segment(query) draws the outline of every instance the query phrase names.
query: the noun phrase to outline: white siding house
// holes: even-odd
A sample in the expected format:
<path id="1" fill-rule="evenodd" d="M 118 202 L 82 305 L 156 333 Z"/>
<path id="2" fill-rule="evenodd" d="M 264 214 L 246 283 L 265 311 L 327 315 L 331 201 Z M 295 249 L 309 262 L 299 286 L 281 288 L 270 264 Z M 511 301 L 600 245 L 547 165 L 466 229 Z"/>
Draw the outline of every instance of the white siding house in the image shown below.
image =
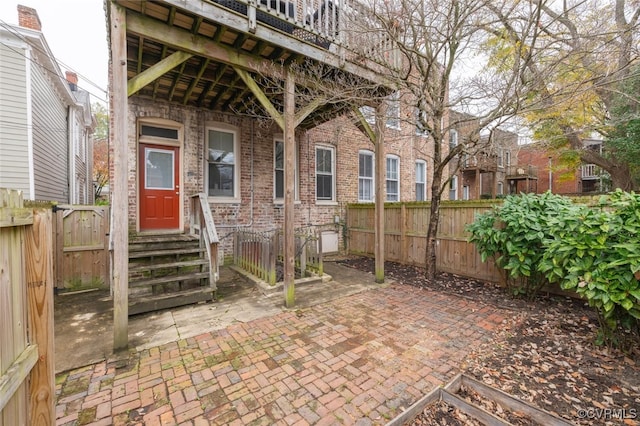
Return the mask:
<path id="1" fill-rule="evenodd" d="M 36 10 L 18 5 L 19 26 L 3 25 L 0 29 L 0 187 L 21 190 L 25 199 L 53 201 L 77 204 L 93 204 L 92 171 L 92 136 L 94 125 L 88 93 L 78 89 L 76 75 L 68 72 L 65 79 L 42 33 Z"/>

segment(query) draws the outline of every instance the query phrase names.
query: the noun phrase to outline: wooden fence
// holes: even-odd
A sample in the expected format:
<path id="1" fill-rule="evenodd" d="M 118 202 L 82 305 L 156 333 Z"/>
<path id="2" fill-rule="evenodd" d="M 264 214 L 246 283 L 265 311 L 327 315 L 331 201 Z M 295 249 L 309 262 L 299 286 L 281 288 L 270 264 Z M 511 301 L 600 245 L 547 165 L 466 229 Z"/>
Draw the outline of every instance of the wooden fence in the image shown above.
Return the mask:
<path id="1" fill-rule="evenodd" d="M 474 221 L 476 215 L 491 209 L 492 204 L 488 202 L 443 202 L 440 208 L 440 220 L 437 238 L 437 270 L 491 282 L 502 282 L 501 272 L 492 260 L 482 261 L 474 245 L 466 241 L 468 236 L 464 229 L 465 225 Z M 397 203 L 385 205 L 385 260 L 414 265 L 424 265 L 426 254 L 426 236 L 429 219 L 429 203 Z M 347 214 L 348 252 L 355 254 L 373 255 L 375 242 L 374 213 L 374 204 L 358 204 L 348 206 Z"/>
<path id="2" fill-rule="evenodd" d="M 109 288 L 109 258 L 108 242 L 109 224 L 109 206 L 60 205 L 55 207 L 54 236 L 54 271 L 56 279 L 56 286 L 57 290 L 74 291 L 96 288 Z"/>
<path id="3" fill-rule="evenodd" d="M 274 285 L 279 279 L 276 265 L 278 260 L 282 262 L 284 245 L 282 232 L 278 230 L 266 231 L 237 230 L 234 235 L 234 264 L 246 270 L 269 284 Z M 322 242 L 317 231 L 309 228 L 295 230 L 295 269 L 303 275 L 300 271 L 312 272 L 322 276 L 323 272 Z"/>
<path id="4" fill-rule="evenodd" d="M 0 188 L 0 426 L 25 425 L 55 425 L 54 398 L 55 394 L 53 338 L 53 293 L 54 281 L 53 270 L 52 213 L 50 208 L 25 208 L 20 192 Z"/>

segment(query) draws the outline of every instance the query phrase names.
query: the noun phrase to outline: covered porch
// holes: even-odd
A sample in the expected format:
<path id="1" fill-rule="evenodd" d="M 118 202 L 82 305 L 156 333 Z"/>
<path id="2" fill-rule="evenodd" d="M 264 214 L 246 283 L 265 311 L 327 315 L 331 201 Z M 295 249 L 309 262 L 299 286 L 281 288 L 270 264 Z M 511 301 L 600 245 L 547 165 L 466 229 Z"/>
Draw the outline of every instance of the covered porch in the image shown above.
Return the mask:
<path id="1" fill-rule="evenodd" d="M 295 213 L 299 194 L 305 191 L 296 174 L 298 134 L 391 92 L 384 71 L 395 63 L 394 51 L 384 36 L 385 32 L 370 25 L 367 12 L 350 1 L 194 1 L 171 0 L 152 2 L 108 0 L 111 52 L 111 112 L 114 155 L 111 244 L 113 252 L 114 348 L 126 348 L 129 287 L 129 235 L 189 233 L 198 237 L 209 261 L 209 287 L 215 292 L 218 264 L 237 249 L 222 246 L 232 239 L 221 241 L 220 228 L 238 229 L 228 217 L 241 217 L 251 204 L 251 217 L 241 223 L 246 230 L 275 225 L 282 229 L 282 250 L 285 306 L 290 307 L 295 303 L 294 286 L 296 228 L 304 223 Z M 261 169 L 267 162 L 257 156 L 275 141 L 281 143 L 283 169 L 273 177 L 272 194 L 273 214 L 252 206 L 258 186 L 241 184 L 245 171 Z M 361 127 L 381 145 L 381 129 L 372 129 L 361 115 Z M 331 210 L 325 207 L 319 214 L 331 217 Z M 341 84 L 343 91 L 352 90 L 348 96 L 338 93 Z M 272 164 L 265 167 L 274 176 Z"/>

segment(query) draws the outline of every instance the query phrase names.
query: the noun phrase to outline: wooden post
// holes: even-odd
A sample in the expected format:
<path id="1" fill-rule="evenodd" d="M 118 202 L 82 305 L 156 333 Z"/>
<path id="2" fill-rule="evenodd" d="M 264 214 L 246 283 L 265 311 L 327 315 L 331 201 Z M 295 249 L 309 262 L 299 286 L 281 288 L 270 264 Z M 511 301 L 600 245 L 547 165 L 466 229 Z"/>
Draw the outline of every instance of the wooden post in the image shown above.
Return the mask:
<path id="1" fill-rule="evenodd" d="M 54 339 L 53 292 L 55 281 L 53 270 L 53 254 L 52 211 L 48 209 L 38 209 L 34 214 L 34 221 L 32 226 L 26 227 L 25 238 L 25 259 L 27 287 L 29 342 L 38 346 L 38 360 L 30 374 L 30 424 L 37 425 L 55 425 L 55 408 Z"/>
<path id="2" fill-rule="evenodd" d="M 114 148 L 114 181 L 112 201 L 111 237 L 113 241 L 113 254 L 114 318 L 114 352 L 128 348 L 128 190 L 127 186 L 128 166 L 128 144 L 127 117 L 128 113 L 127 78 L 126 11 L 113 1 L 109 2 L 110 12 L 111 63 L 112 71 L 112 105 L 110 113 L 113 121 L 112 140 Z"/>
<path id="3" fill-rule="evenodd" d="M 386 166 L 384 151 L 384 128 L 385 124 L 384 103 L 381 103 L 376 109 L 375 138 L 375 201 L 375 283 L 383 283 L 385 278 L 384 265 L 385 258 L 384 257 L 385 250 L 384 241 L 384 215 Z"/>
<path id="4" fill-rule="evenodd" d="M 285 307 L 290 308 L 295 305 L 294 272 L 295 265 L 294 260 L 295 249 L 294 232 L 294 192 L 295 146 L 295 84 L 293 72 L 288 68 L 286 72 L 284 106 L 284 121 L 285 125 L 284 132 L 285 187 L 284 212 L 284 289 Z"/>

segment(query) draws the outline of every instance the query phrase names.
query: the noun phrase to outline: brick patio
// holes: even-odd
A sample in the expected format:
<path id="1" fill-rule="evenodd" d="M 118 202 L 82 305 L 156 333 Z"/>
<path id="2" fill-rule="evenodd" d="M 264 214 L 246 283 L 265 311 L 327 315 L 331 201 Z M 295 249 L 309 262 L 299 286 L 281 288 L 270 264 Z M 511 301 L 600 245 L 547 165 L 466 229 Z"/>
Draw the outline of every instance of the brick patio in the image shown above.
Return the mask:
<path id="1" fill-rule="evenodd" d="M 388 287 L 364 292 L 301 310 L 289 311 L 138 352 L 131 352 L 127 365 L 110 360 L 58 375 L 56 383 L 57 402 L 56 411 L 58 425 L 225 425 L 229 424 L 282 425 L 384 424 L 433 388 L 448 381 L 459 371 L 465 357 L 472 349 L 490 337 L 507 313 L 495 307 L 483 306 L 463 298 L 417 289 L 409 286 L 394 284 Z"/>

